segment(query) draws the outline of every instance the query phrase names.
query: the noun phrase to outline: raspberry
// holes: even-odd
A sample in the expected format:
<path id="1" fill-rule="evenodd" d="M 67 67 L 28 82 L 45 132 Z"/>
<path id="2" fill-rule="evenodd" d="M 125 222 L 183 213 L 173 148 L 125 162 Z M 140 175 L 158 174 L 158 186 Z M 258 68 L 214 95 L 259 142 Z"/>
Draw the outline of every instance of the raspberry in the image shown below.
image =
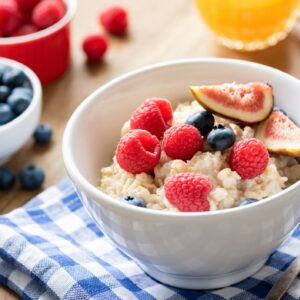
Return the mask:
<path id="1" fill-rule="evenodd" d="M 232 170 L 238 173 L 242 179 L 252 179 L 262 174 L 266 168 L 268 164 L 269 160 L 269 154 L 266 148 L 262 142 L 255 138 L 250 138 L 241 141 L 235 144 L 231 151 L 229 159 L 229 163 Z"/>
<path id="2" fill-rule="evenodd" d="M 209 178 L 203 175 L 195 173 L 179 173 L 175 175 L 169 176 L 166 180 L 164 185 L 164 189 L 165 195 L 169 202 L 173 205 L 179 209 L 179 211 L 188 212 L 206 211 L 210 210 L 210 205 L 208 201 L 208 194 L 213 190 L 213 185 Z"/>
<path id="3" fill-rule="evenodd" d="M 0 32 L 4 35 L 9 35 L 19 27 L 21 23 L 21 18 L 22 20 L 20 13 L 19 14 L 17 3 L 13 0 L 0 0 Z"/>
<path id="4" fill-rule="evenodd" d="M 173 159 L 177 159 L 186 160 L 191 159 L 195 153 L 203 148 L 203 140 L 198 130 L 194 126 L 187 124 L 176 124 L 167 130 L 164 135 L 163 139 L 163 143 L 164 149 L 167 155 Z"/>
<path id="5" fill-rule="evenodd" d="M 157 165 L 160 160 L 161 152 L 161 148 L 158 139 L 145 130 L 137 129 L 129 131 L 126 135 L 122 137 L 118 145 L 116 153 L 116 158 L 121 168 L 128 172 L 135 174 L 143 172 L 147 172 L 152 170 Z"/>
<path id="6" fill-rule="evenodd" d="M 21 36 L 30 34 L 38 31 L 38 29 L 35 25 L 31 24 L 25 24 L 23 25 L 17 30 L 10 35 L 13 36 Z"/>
<path id="7" fill-rule="evenodd" d="M 107 31 L 112 34 L 118 35 L 122 35 L 126 33 L 128 23 L 127 18 L 127 14 L 126 10 L 121 7 L 114 6 L 109 8 L 102 12 L 99 18 L 100 22 Z"/>
<path id="8" fill-rule="evenodd" d="M 98 35 L 91 35 L 87 37 L 84 39 L 82 47 L 87 56 L 87 57 L 90 62 L 98 61 L 102 59 L 104 55 L 107 50 L 109 44 L 107 39 L 105 36 L 97 34 Z"/>
<path id="9" fill-rule="evenodd" d="M 64 16 L 65 12 L 65 6 L 63 2 L 59 0 L 43 0 L 37 4 L 34 8 L 32 14 L 32 18 L 33 24 L 42 29 L 49 27 L 55 24 L 56 23 Z"/>
<path id="10" fill-rule="evenodd" d="M 28 13 L 32 12 L 33 8 L 42 0 L 16 0 L 17 3 L 20 10 L 26 13 Z"/>
<path id="11" fill-rule="evenodd" d="M 151 98 L 142 103 L 132 114 L 130 120 L 130 125 L 132 129 L 144 129 L 161 139 L 165 131 L 165 130 L 169 128 L 172 122 L 173 117 L 172 112 L 172 108 L 170 103 L 167 99 L 161 98 Z"/>

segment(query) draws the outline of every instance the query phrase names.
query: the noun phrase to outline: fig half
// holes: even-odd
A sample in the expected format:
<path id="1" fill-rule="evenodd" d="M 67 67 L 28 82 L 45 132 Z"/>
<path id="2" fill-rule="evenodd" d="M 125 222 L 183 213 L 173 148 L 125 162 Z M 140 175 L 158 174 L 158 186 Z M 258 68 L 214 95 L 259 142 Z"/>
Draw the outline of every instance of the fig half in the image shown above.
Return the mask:
<path id="1" fill-rule="evenodd" d="M 278 154 L 282 154 L 291 156 L 296 157 L 300 157 L 300 128 L 291 120 L 285 114 L 278 110 L 274 110 L 271 114 L 268 119 L 267 119 L 259 125 L 256 131 L 256 138 L 260 139 L 265 145 L 269 151 Z"/>
<path id="2" fill-rule="evenodd" d="M 198 102 L 206 109 L 218 115 L 246 123 L 254 123 L 259 122 L 267 118 L 270 113 L 271 113 L 274 101 L 273 97 L 272 88 L 270 85 L 258 82 L 254 82 L 245 84 L 227 83 L 219 85 L 191 86 L 190 88 L 193 95 Z"/>

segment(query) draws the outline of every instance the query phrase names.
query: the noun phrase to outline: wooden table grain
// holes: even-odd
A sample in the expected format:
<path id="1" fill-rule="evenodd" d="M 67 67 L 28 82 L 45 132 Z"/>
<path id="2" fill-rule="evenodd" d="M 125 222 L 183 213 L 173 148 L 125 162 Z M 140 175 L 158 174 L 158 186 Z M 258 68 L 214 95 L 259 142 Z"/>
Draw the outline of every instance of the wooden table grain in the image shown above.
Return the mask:
<path id="1" fill-rule="evenodd" d="M 192 1 L 182 0 L 163 1 L 159 0 L 144 1 L 134 0 L 120 0 L 114 2 L 124 6 L 128 9 L 130 17 L 130 29 L 127 36 L 120 38 L 110 37 L 110 47 L 104 62 L 92 65 L 88 65 L 81 50 L 81 40 L 88 34 L 102 31 L 98 23 L 98 13 L 105 7 L 109 6 L 112 2 L 108 0 L 79 0 L 77 13 L 72 25 L 72 48 L 73 62 L 66 74 L 58 80 L 44 87 L 42 122 L 49 122 L 54 128 L 54 138 L 52 144 L 48 146 L 36 146 L 31 139 L 18 153 L 16 153 L 7 165 L 17 171 L 25 164 L 34 163 L 46 169 L 46 180 L 43 188 L 47 188 L 66 176 L 61 155 L 61 142 L 65 124 L 76 107 L 92 92 L 104 83 L 115 77 L 124 73 L 143 66 L 168 60 L 191 57 L 222 57 L 243 59 L 261 63 L 275 67 L 300 78 L 300 33 L 295 31 L 284 41 L 274 47 L 261 52 L 249 53 L 241 53 L 229 50 L 221 46 L 216 42 L 214 37 L 201 21 Z M 40 191 L 25 192 L 18 185 L 10 192 L 0 192 L 0 214 L 7 213 L 24 204 Z M 0 287 L 0 299 L 17 299 L 16 295 L 4 287 Z"/>

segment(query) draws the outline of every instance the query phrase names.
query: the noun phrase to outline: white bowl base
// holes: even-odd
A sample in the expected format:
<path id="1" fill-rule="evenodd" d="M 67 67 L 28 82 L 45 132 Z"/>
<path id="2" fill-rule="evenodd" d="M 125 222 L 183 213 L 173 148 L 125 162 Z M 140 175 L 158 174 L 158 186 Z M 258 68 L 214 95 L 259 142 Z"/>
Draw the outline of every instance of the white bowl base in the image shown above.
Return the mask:
<path id="1" fill-rule="evenodd" d="M 183 276 L 162 272 L 156 269 L 151 268 L 151 266 L 142 264 L 138 262 L 139 266 L 149 275 L 155 279 L 165 284 L 179 288 L 199 290 L 204 289 L 216 289 L 232 285 L 241 281 L 249 277 L 254 274 L 264 265 L 268 258 L 268 257 L 255 262 L 243 269 L 231 273 L 221 274 L 223 275 L 210 276 L 204 277 L 206 276 Z"/>

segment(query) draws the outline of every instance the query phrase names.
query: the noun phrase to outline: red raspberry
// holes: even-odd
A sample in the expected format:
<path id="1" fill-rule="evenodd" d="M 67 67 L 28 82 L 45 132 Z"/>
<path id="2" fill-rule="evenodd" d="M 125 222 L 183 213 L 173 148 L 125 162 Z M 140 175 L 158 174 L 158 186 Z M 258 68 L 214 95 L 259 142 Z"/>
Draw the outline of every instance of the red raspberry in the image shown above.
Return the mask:
<path id="1" fill-rule="evenodd" d="M 163 139 L 163 143 L 164 149 L 167 155 L 173 159 L 177 159 L 186 160 L 191 159 L 196 152 L 203 149 L 203 140 L 198 130 L 194 126 L 187 124 L 176 124 L 167 130 L 164 135 Z"/>
<path id="2" fill-rule="evenodd" d="M 128 172 L 135 174 L 143 172 L 147 172 L 153 170 L 160 160 L 161 152 L 161 148 L 158 139 L 145 130 L 137 129 L 129 131 L 126 135 L 122 137 L 118 145 L 116 153 L 116 158 L 121 168 Z"/>
<path id="3" fill-rule="evenodd" d="M 33 8 L 42 0 L 16 0 L 17 3 L 20 10 L 26 13 L 28 13 L 32 12 Z"/>
<path id="4" fill-rule="evenodd" d="M 82 47 L 87 56 L 88 60 L 91 62 L 93 62 L 101 60 L 106 52 L 109 44 L 107 39 L 104 35 L 94 34 L 96 35 L 91 35 L 87 37 L 84 39 Z"/>
<path id="5" fill-rule="evenodd" d="M 112 34 L 118 35 L 122 35 L 126 33 L 128 23 L 127 18 L 127 11 L 121 7 L 114 6 L 109 8 L 102 12 L 99 18 L 100 22 L 107 31 Z"/>
<path id="6" fill-rule="evenodd" d="M 13 0 L 0 0 L 0 33 L 1 31 L 3 35 L 9 35 L 19 27 L 22 19 L 20 13 L 19 14 L 17 3 Z"/>
<path id="7" fill-rule="evenodd" d="M 210 210 L 210 205 L 208 201 L 208 194 L 213 190 L 213 185 L 209 178 L 203 175 L 196 173 L 191 173 L 180 173 L 167 177 L 164 185 L 164 189 L 165 195 L 169 202 L 173 205 L 179 209 L 179 211 L 188 212 L 206 211 Z"/>
<path id="8" fill-rule="evenodd" d="M 34 8 L 32 14 L 32 18 L 33 24 L 42 29 L 49 27 L 53 25 L 59 21 L 61 19 L 62 19 L 65 13 L 65 6 L 63 2 L 59 0 L 43 0 L 37 4 Z"/>
<path id="9" fill-rule="evenodd" d="M 172 109 L 170 102 L 166 99 L 162 98 L 151 98 L 142 103 L 132 114 L 130 120 L 130 125 L 132 129 L 144 129 L 161 139 L 166 129 L 170 127 L 173 118 Z"/>
<path id="10" fill-rule="evenodd" d="M 241 141 L 235 144 L 232 149 L 230 154 L 229 161 L 230 166 L 232 170 L 238 173 L 242 179 L 252 179 L 262 174 L 265 170 L 268 164 L 269 160 L 269 154 L 266 148 L 262 142 L 255 138 L 250 138 Z"/>
<path id="11" fill-rule="evenodd" d="M 38 29 L 35 25 L 31 24 L 25 24 L 21 26 L 17 31 L 13 32 L 14 33 L 10 36 L 21 36 L 30 34 L 38 31 Z"/>

